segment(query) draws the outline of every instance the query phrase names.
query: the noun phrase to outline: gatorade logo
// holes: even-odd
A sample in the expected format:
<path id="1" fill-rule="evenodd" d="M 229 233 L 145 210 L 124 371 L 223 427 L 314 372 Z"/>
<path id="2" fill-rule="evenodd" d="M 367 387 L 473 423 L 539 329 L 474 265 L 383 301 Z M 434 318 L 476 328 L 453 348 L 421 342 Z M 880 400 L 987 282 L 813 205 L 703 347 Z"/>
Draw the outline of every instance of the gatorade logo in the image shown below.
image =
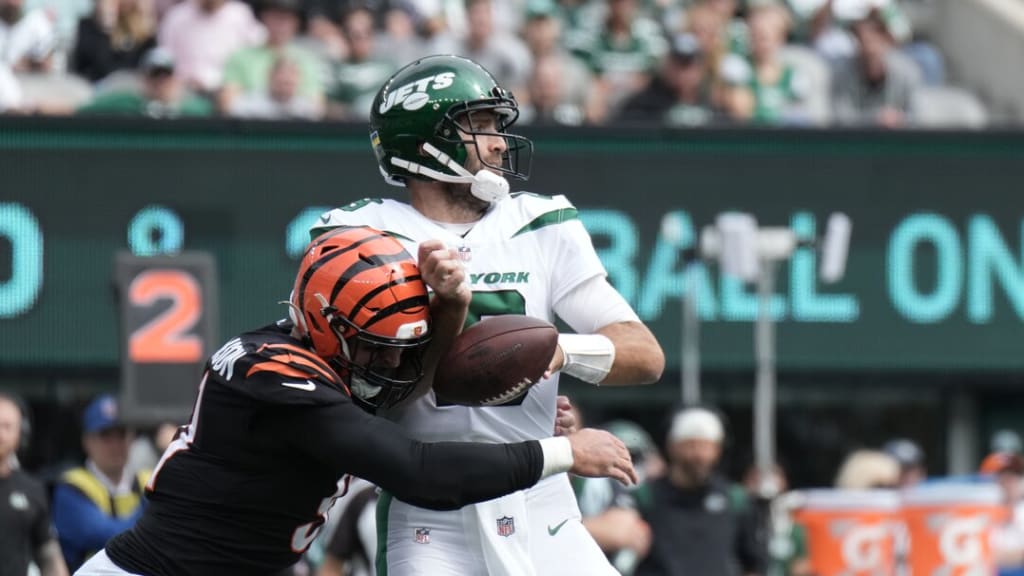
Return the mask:
<path id="1" fill-rule="evenodd" d="M 984 545 L 982 541 L 988 521 L 984 516 L 961 518 L 950 518 L 945 524 L 939 537 L 939 549 L 945 564 L 953 566 L 972 565 L 983 561 Z"/>
<path id="2" fill-rule="evenodd" d="M 855 572 L 867 571 L 881 567 L 884 557 L 884 547 L 889 535 L 888 527 L 882 523 L 873 525 L 858 525 L 850 527 L 843 538 L 841 546 L 842 556 L 846 567 Z"/>
<path id="3" fill-rule="evenodd" d="M 455 72 L 445 72 L 439 74 L 428 76 L 406 84 L 390 91 L 379 107 L 379 112 L 384 115 L 395 106 L 401 104 L 404 110 L 413 111 L 420 109 L 431 99 L 427 92 L 428 88 L 432 90 L 442 90 L 452 86 L 455 76 Z"/>

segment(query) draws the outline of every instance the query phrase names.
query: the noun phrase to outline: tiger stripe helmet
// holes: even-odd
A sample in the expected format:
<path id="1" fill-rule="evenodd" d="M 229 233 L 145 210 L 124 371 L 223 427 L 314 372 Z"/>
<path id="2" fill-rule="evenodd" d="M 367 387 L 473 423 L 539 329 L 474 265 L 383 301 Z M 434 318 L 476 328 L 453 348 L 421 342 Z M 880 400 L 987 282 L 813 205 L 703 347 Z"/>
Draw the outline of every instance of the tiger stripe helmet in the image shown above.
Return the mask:
<path id="1" fill-rule="evenodd" d="M 355 398 L 371 408 L 387 407 L 407 397 L 422 376 L 421 351 L 429 339 L 429 300 L 427 290 L 414 259 L 395 238 L 370 227 L 342 226 L 323 233 L 309 244 L 301 261 L 292 294 L 293 311 L 298 329 L 305 335 L 316 354 L 332 363 L 349 385 Z M 396 367 L 384 367 L 377 360 L 391 348 L 401 351 L 401 363 Z"/>

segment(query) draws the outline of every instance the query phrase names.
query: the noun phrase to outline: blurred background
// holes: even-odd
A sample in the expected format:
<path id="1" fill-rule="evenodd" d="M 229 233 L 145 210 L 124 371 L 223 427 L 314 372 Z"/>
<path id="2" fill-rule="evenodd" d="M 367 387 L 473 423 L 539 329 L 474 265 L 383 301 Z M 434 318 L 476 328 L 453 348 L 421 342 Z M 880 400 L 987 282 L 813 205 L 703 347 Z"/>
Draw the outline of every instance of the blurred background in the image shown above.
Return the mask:
<path id="1" fill-rule="evenodd" d="M 280 318 L 308 229 L 322 211 L 366 197 L 406 197 L 381 182 L 366 135 L 370 100 L 386 77 L 419 54 L 456 53 L 476 59 L 517 95 L 523 113 L 515 130 L 534 140 L 533 175 L 512 188 L 570 196 L 613 281 L 660 340 L 669 361 L 662 381 L 649 387 L 602 389 L 565 379 L 563 387 L 589 425 L 624 419 L 639 425 L 664 450 L 678 407 L 696 403 L 713 408 L 725 426 L 720 472 L 739 483 L 752 471 L 778 467 L 788 488 L 832 487 L 848 454 L 908 439 L 931 477 L 973 475 L 990 452 L 1019 452 L 1024 423 L 1024 205 L 1020 184 L 1024 171 L 1024 2 L 1015 0 L 270 0 L 0 0 L 0 389 L 25 399 L 33 436 L 18 456 L 26 469 L 50 479 L 82 459 L 80 413 L 98 393 L 120 394 L 126 419 L 148 438 L 162 422 L 186 422 L 201 363 L 227 336 Z M 754 227 L 783 233 L 793 244 L 743 280 L 701 238 L 706 230 L 725 235 L 723 215 L 743 215 Z M 831 215 L 845 214 L 851 234 L 837 245 L 842 274 L 823 274 Z M 169 268 L 178 274 L 160 288 L 140 286 L 140 276 Z"/>

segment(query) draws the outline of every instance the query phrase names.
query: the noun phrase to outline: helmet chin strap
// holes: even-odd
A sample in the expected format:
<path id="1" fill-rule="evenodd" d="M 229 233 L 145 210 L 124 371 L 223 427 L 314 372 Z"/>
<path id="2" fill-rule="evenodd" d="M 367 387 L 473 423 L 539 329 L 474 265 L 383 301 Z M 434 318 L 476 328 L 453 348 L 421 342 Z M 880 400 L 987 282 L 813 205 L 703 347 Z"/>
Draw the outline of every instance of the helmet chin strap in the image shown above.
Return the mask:
<path id="1" fill-rule="evenodd" d="M 390 158 L 392 164 L 413 174 L 421 174 L 435 180 L 452 183 L 471 183 L 471 194 L 479 199 L 489 203 L 497 203 L 509 196 L 509 184 L 505 178 L 485 169 L 480 170 L 474 175 L 449 156 L 428 142 L 423 144 L 423 149 L 440 163 L 453 171 L 456 175 L 446 174 L 414 162 L 395 157 Z"/>

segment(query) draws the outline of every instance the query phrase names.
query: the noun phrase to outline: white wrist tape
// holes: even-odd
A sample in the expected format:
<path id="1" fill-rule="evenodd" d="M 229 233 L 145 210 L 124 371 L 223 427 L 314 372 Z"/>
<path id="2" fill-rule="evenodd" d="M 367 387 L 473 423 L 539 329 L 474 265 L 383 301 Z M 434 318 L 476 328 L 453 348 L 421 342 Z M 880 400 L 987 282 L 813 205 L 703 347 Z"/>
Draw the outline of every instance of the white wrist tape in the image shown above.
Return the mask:
<path id="1" fill-rule="evenodd" d="M 569 471 L 573 465 L 574 461 L 572 450 L 572 446 L 568 438 L 563 436 L 543 438 L 539 442 L 543 451 L 544 461 L 541 478 L 545 478 L 552 475 Z"/>
<path id="2" fill-rule="evenodd" d="M 598 384 L 605 378 L 611 369 L 615 356 L 615 347 L 611 340 L 602 334 L 558 334 L 558 344 L 564 354 L 564 363 L 560 371 L 590 383 Z"/>

